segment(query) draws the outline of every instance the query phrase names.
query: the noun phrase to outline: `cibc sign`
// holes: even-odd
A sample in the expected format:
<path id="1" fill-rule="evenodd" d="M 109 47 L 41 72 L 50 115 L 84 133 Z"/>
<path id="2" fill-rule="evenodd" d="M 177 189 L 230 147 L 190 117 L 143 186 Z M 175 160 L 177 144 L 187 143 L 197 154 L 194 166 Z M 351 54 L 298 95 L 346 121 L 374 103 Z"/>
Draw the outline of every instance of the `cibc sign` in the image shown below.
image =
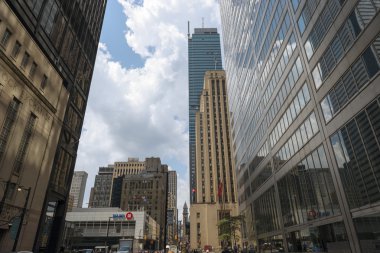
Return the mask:
<path id="1" fill-rule="evenodd" d="M 129 220 L 133 220 L 133 214 L 132 212 L 128 212 L 126 213 L 117 213 L 112 215 L 112 216 L 113 219 L 126 220 L 124 219 Z"/>

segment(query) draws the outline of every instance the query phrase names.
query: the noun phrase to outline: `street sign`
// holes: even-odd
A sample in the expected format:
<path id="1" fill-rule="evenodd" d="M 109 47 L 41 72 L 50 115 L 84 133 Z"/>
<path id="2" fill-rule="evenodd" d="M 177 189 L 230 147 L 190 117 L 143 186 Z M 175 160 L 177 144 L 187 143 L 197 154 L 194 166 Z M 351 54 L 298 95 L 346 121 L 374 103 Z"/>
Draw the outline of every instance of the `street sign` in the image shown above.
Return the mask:
<path id="1" fill-rule="evenodd" d="M 126 213 L 126 216 L 125 216 L 127 220 L 132 220 L 133 218 L 133 214 L 130 212 Z"/>

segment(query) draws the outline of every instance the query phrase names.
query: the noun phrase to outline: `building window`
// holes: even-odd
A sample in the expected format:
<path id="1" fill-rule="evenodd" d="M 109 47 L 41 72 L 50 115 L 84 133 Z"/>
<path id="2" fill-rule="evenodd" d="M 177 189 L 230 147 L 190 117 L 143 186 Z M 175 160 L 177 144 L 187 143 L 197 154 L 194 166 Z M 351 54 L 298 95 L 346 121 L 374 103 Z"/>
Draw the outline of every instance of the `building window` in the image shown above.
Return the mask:
<path id="1" fill-rule="evenodd" d="M 30 69 L 29 76 L 32 80 L 33 79 L 38 65 L 34 62 L 33 61 L 31 68 Z"/>
<path id="2" fill-rule="evenodd" d="M 9 41 L 9 39 L 12 34 L 9 29 L 6 29 L 2 37 L 1 42 L 0 42 L 3 47 L 6 47 Z"/>
<path id="3" fill-rule="evenodd" d="M 40 86 L 42 90 L 44 90 L 47 84 L 47 76 L 45 75 L 43 75 Z"/>
<path id="4" fill-rule="evenodd" d="M 25 69 L 28 64 L 30 57 L 30 56 L 26 51 L 25 53 L 22 60 L 21 64 L 21 68 L 24 69 Z"/>
<path id="5" fill-rule="evenodd" d="M 0 136 L 0 161 L 5 151 L 5 149 L 9 136 L 11 130 L 13 126 L 16 119 L 17 113 L 21 102 L 14 98 L 8 107 L 3 125 Z"/>
<path id="6" fill-rule="evenodd" d="M 13 171 L 16 173 L 20 173 L 24 159 L 26 155 L 27 148 L 28 148 L 33 131 L 36 119 L 36 116 L 33 114 L 31 114 L 28 121 L 22 137 L 21 141 L 16 158 L 14 164 L 14 166 Z"/>
<path id="7" fill-rule="evenodd" d="M 378 185 L 378 170 L 380 163 L 380 148 L 378 144 L 380 140 L 380 119 L 380 101 L 374 101 L 338 131 L 330 137 L 331 144 L 333 148 L 336 161 L 342 181 L 343 186 L 349 205 L 351 209 L 372 204 L 376 204 L 380 203 L 380 191 Z"/>
<path id="8" fill-rule="evenodd" d="M 13 54 L 11 54 L 13 58 L 16 58 L 18 55 L 20 51 L 21 47 L 20 41 L 19 43 L 17 40 L 13 48 L 12 53 Z"/>

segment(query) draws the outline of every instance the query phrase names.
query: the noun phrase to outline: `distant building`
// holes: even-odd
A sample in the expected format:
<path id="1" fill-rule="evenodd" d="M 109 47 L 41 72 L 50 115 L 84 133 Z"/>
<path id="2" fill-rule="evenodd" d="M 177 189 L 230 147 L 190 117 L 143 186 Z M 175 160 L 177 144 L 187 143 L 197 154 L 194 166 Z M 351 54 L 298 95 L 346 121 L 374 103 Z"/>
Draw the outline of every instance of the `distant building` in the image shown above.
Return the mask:
<path id="1" fill-rule="evenodd" d="M 74 171 L 72 182 L 70 189 L 70 195 L 73 196 L 73 207 L 80 208 L 81 208 L 83 204 L 83 200 L 88 176 L 87 172 L 83 171 Z"/>
<path id="2" fill-rule="evenodd" d="M 167 207 L 167 240 L 168 244 L 176 244 L 177 240 L 178 240 L 177 223 L 177 175 L 176 171 L 169 171 L 168 174 L 168 191 L 167 202 L 168 200 Z"/>
<path id="3" fill-rule="evenodd" d="M 127 175 L 135 175 L 145 170 L 146 166 L 145 165 L 145 161 L 139 161 L 139 158 L 128 158 L 128 161 L 126 162 L 116 162 L 112 165 L 114 168 L 113 178 L 116 178 L 120 176 Z"/>
<path id="4" fill-rule="evenodd" d="M 166 231 L 167 207 L 168 185 L 168 165 L 162 164 L 160 158 L 155 158 L 146 158 L 144 162 L 145 166 L 145 169 L 136 174 L 132 174 L 124 175 L 114 179 L 115 184 L 112 202 L 115 203 L 120 203 L 121 210 L 138 211 L 144 211 L 154 219 L 160 226 L 160 234 L 159 247 L 164 248 L 163 244 Z M 120 195 L 120 199 L 116 198 Z"/>
<path id="5" fill-rule="evenodd" d="M 182 240 L 182 244 L 184 244 L 188 245 L 190 242 L 190 228 L 189 213 L 187 204 L 185 201 L 183 208 L 181 229 L 182 231 L 181 236 Z"/>
<path id="6" fill-rule="evenodd" d="M 222 69 L 213 71 L 206 71 L 204 78 L 204 86 L 200 98 L 199 110 L 196 114 L 195 124 L 196 128 L 196 186 L 193 191 L 196 196 L 195 201 L 190 204 L 190 241 L 192 249 L 202 248 L 206 245 L 211 245 L 215 249 L 221 248 L 227 245 L 227 241 L 222 241 L 219 237 L 219 231 L 216 226 L 220 220 L 227 217 L 238 215 L 237 191 L 236 186 L 236 177 L 234 163 L 232 156 L 232 149 L 230 141 L 228 101 L 226 91 L 226 84 L 225 73 Z"/>
<path id="7" fill-rule="evenodd" d="M 196 172 L 195 149 L 195 114 L 199 106 L 199 97 L 203 88 L 204 79 L 204 75 L 207 70 L 222 70 L 222 64 L 220 38 L 216 28 L 195 28 L 193 33 L 190 37 L 190 29 L 188 32 L 188 70 L 189 78 L 188 76 L 189 84 L 188 88 L 189 90 L 189 159 L 190 181 L 190 188 L 192 189 L 196 187 Z M 190 203 L 197 200 L 190 190 L 190 192 Z"/>
<path id="8" fill-rule="evenodd" d="M 112 182 L 113 177 L 114 169 L 112 165 L 107 166 L 109 167 L 100 167 L 98 173 L 95 177 L 94 187 L 91 191 L 92 195 L 90 196 L 89 207 L 109 207 L 110 205 L 110 201 Z"/>

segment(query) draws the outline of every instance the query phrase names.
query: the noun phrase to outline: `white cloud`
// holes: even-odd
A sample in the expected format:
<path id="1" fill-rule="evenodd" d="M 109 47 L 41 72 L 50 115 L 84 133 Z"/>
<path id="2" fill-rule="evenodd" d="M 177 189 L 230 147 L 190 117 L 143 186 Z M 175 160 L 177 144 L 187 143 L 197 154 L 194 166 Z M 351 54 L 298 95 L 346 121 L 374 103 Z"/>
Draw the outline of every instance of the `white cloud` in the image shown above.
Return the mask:
<path id="1" fill-rule="evenodd" d="M 86 170 L 89 174 L 85 202 L 88 202 L 89 188 L 94 184 L 94 178 L 100 166 L 105 166 L 116 161 L 125 161 L 129 157 L 137 157 L 141 159 L 152 156 L 160 157 L 162 162 L 169 165 L 178 172 L 178 204 L 180 215 L 185 201 L 189 202 L 188 169 L 188 89 L 187 66 L 187 21 L 189 20 L 200 28 L 203 16 L 205 21 L 205 27 L 219 27 L 219 9 L 215 0 L 144 0 L 146 1 L 119 0 L 126 16 L 126 29 L 125 36 L 126 40 L 119 43 L 126 43 L 145 60 L 143 67 L 139 68 L 126 68 L 112 59 L 106 45 L 101 44 L 98 51 L 84 125 L 85 130 L 82 134 L 78 155 L 76 170 Z"/>

